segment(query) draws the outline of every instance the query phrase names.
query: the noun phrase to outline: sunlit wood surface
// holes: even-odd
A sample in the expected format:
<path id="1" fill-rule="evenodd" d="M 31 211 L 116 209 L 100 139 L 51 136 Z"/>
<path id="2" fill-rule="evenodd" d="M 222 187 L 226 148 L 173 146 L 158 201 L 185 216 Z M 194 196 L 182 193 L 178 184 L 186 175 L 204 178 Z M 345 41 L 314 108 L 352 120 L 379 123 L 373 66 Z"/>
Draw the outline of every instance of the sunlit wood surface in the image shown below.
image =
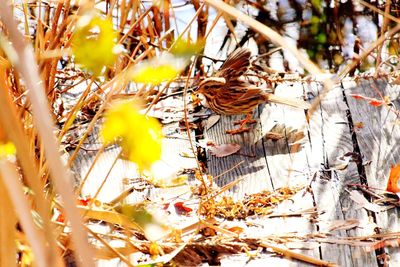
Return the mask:
<path id="1" fill-rule="evenodd" d="M 302 211 L 313 208 L 319 212 L 316 221 L 307 216 L 279 219 L 263 219 L 262 224 L 269 234 L 298 233 L 304 234 L 326 233 L 335 221 L 357 219 L 361 226 L 348 230 L 331 231 L 332 237 L 366 236 L 374 234 L 374 230 L 382 233 L 398 231 L 398 212 L 395 208 L 388 211 L 376 213 L 358 207 L 349 196 L 348 189 L 349 184 L 367 185 L 376 188 L 385 189 L 391 166 L 400 162 L 399 145 L 399 124 L 395 114 L 386 107 L 377 107 L 369 105 L 367 101 L 354 99 L 349 94 L 358 94 L 379 99 L 378 91 L 384 96 L 389 96 L 396 108 L 400 107 L 398 99 L 400 91 L 398 86 L 391 85 L 384 79 L 368 78 L 356 82 L 349 79 L 338 85 L 325 96 L 320 106 L 307 123 L 305 112 L 288 107 L 269 104 L 259 108 L 255 116 L 260 118 L 253 131 L 232 137 L 224 133 L 227 128 L 233 128 L 232 122 L 241 117 L 224 117 L 212 128 L 205 133 L 206 137 L 218 143 L 239 143 L 242 147 L 238 154 L 219 159 L 208 154 L 208 165 L 210 173 L 215 177 L 243 161 L 239 166 L 221 176 L 217 182 L 221 186 L 239 178 L 244 179 L 229 192 L 237 198 L 265 189 L 272 190 L 285 186 L 302 185 L 310 185 L 309 190 L 299 192 L 294 201 L 285 204 L 287 212 Z M 378 266 L 374 250 L 358 246 L 338 245 L 333 240 L 332 244 L 322 243 L 307 249 L 298 249 L 299 252 L 343 266 Z M 305 83 L 283 83 L 276 88 L 276 94 L 312 100 L 322 91 L 322 84 L 317 82 Z M 263 136 L 277 124 L 283 124 L 288 130 L 285 138 L 277 141 L 268 140 Z M 299 149 L 293 148 L 292 136 L 288 133 L 290 129 L 304 129 L 305 136 Z M 397 247 L 386 251 L 390 256 L 392 266 L 400 265 L 400 253 Z M 264 259 L 264 263 L 268 266 L 268 260 Z M 296 262 L 289 266 L 297 266 Z M 376 227 L 370 227 L 376 222 Z"/>
<path id="2" fill-rule="evenodd" d="M 398 86 L 389 84 L 387 80 L 367 78 L 356 81 L 348 79 L 339 84 L 324 97 L 320 106 L 307 122 L 305 111 L 279 105 L 266 104 L 259 107 L 254 116 L 258 121 L 249 132 L 233 136 L 226 134 L 225 130 L 233 128 L 233 122 L 243 116 L 222 117 L 215 125 L 204 131 L 204 137 L 218 144 L 240 144 L 241 150 L 235 154 L 219 158 L 206 153 L 208 173 L 217 178 L 215 182 L 221 187 L 242 178 L 239 183 L 225 193 L 239 199 L 249 194 L 291 186 L 304 186 L 291 200 L 280 203 L 275 212 L 279 214 L 301 214 L 297 216 L 266 218 L 256 216 L 246 219 L 246 223 L 253 226 L 246 232 L 247 237 L 261 238 L 275 236 L 291 236 L 302 237 L 284 244 L 293 251 L 342 266 L 378 266 L 377 254 L 372 246 L 340 244 L 340 240 L 348 240 L 354 237 L 368 236 L 378 233 L 398 232 L 398 209 L 394 208 L 386 211 L 373 212 L 357 205 L 350 197 L 350 183 L 385 189 L 391 166 L 400 162 L 399 146 L 400 130 L 396 114 L 386 106 L 377 107 L 369 105 L 367 101 L 355 99 L 350 94 L 357 94 L 380 99 L 378 92 L 391 99 L 394 107 L 399 107 L 398 98 L 400 91 Z M 104 202 L 111 201 L 123 191 L 133 187 L 134 191 L 128 199 L 132 202 L 148 199 L 155 201 L 185 201 L 197 205 L 191 196 L 188 186 L 166 189 L 148 189 L 140 190 L 129 183 L 138 178 L 134 166 L 119 158 L 111 172 L 107 173 L 120 151 L 115 148 L 106 150 L 90 175 L 82 192 L 93 195 L 104 179 L 108 177 L 98 197 Z M 165 134 L 163 160 L 175 171 L 198 168 L 195 159 L 191 157 L 190 145 L 186 132 L 178 130 L 178 123 L 174 122 L 164 127 Z M 218 256 L 222 266 L 294 266 L 312 266 L 295 260 L 277 256 L 273 253 L 263 253 L 250 260 L 247 254 Z M 301 98 L 311 102 L 323 91 L 322 83 L 315 81 L 308 82 L 284 82 L 275 87 L 275 93 L 284 96 Z M 80 177 L 84 177 L 96 153 L 82 150 L 74 169 Z M 397 247 L 381 250 L 389 255 L 391 266 L 400 266 L 400 253 Z M 332 229 L 337 221 L 357 221 L 357 227 Z M 266 133 L 278 131 L 285 137 L 277 141 L 266 138 Z M 304 132 L 304 138 L 298 139 L 295 132 Z M 195 141 L 195 132 L 191 131 L 194 145 L 199 145 Z M 90 142 L 99 140 L 95 133 Z M 318 235 L 324 240 L 319 244 Z"/>

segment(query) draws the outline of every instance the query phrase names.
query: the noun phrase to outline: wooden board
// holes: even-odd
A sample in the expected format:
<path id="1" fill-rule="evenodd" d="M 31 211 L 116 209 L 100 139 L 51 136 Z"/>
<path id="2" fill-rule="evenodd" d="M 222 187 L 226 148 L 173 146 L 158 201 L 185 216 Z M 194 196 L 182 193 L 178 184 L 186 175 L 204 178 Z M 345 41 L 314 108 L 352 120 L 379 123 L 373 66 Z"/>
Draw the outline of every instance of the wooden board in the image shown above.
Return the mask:
<path id="1" fill-rule="evenodd" d="M 322 213 L 319 217 L 318 227 L 320 232 L 325 233 L 338 221 L 351 220 L 358 220 L 362 226 L 369 224 L 369 219 L 365 210 L 355 210 L 353 201 L 350 199 L 349 194 L 345 191 L 347 184 L 353 183 L 360 184 L 360 179 L 355 162 L 346 163 L 347 158 L 346 154 L 353 153 L 353 143 L 349 125 L 348 113 L 347 112 L 348 108 L 344 100 L 342 89 L 340 86 L 335 86 L 326 96 L 322 101 L 320 106 L 312 116 L 309 125 L 310 149 L 308 153 L 310 168 L 316 172 L 316 177 L 315 181 L 311 183 L 313 194 L 317 209 Z M 334 262 L 341 266 L 376 266 L 376 261 L 374 253 L 368 253 L 359 247 L 352 247 L 347 245 L 325 244 L 321 244 L 321 255 L 323 260 Z M 333 236 L 340 237 L 368 235 L 374 233 L 359 228 L 347 230 L 338 230 L 332 232 Z M 309 97 L 315 97 L 319 95 L 322 90 L 322 85 L 316 81 L 310 84 L 304 84 L 306 92 Z"/>
<path id="2" fill-rule="evenodd" d="M 293 139 L 289 136 L 289 129 L 301 129 L 306 123 L 304 111 L 270 103 L 272 104 L 261 105 L 253 117 L 260 119 L 251 132 L 232 136 L 225 133 L 227 127 L 232 127 L 232 122 L 240 118 L 239 116 L 224 117 L 212 128 L 205 132 L 205 136 L 218 144 L 225 143 L 239 143 L 242 147 L 240 154 L 236 154 L 223 158 L 217 158 L 208 154 L 208 166 L 212 175 L 218 175 L 226 169 L 242 161 L 246 162 L 220 178 L 219 184 L 224 185 L 238 178 L 244 179 L 231 194 L 235 198 L 241 198 L 246 194 L 256 193 L 266 189 L 271 190 L 291 186 L 305 185 L 308 179 L 309 167 L 306 162 L 305 150 L 301 149 L 295 152 L 291 151 Z M 310 221 L 308 216 L 301 217 L 271 218 L 267 219 L 263 218 L 247 219 L 260 227 L 255 232 L 257 236 L 280 235 L 291 233 L 305 235 L 316 232 L 316 228 Z M 311 194 L 301 191 L 290 200 L 280 204 L 275 212 L 282 213 L 300 212 L 314 208 L 313 201 Z M 282 96 L 299 97 L 303 96 L 303 89 L 301 85 L 294 86 L 282 83 L 277 89 L 277 94 Z M 284 131 L 278 131 L 286 137 L 277 141 L 268 140 L 264 137 L 266 133 L 272 130 L 277 124 L 284 126 Z M 290 261 L 286 259 L 264 258 L 263 262 L 267 265 L 274 265 L 278 262 L 286 266 L 307 266 L 303 263 Z M 306 249 L 294 249 L 295 251 L 319 259 L 319 252 L 317 247 L 313 246 Z M 242 156 L 251 153 L 252 157 Z"/>
<path id="3" fill-rule="evenodd" d="M 88 138 L 84 145 L 85 149 L 81 149 L 73 165 L 73 169 L 79 182 L 88 174 L 87 178 L 82 189 L 82 195 L 94 196 L 101 187 L 97 199 L 103 202 L 109 202 L 113 200 L 123 192 L 129 189 L 133 189 L 126 201 L 129 203 L 141 202 L 145 199 L 150 199 L 154 201 L 159 198 L 167 199 L 190 190 L 188 185 L 178 187 L 159 189 L 147 185 L 138 173 L 137 166 L 133 163 L 120 157 L 120 153 L 121 149 L 115 145 L 107 148 L 99 154 L 98 158 L 94 164 L 96 156 L 102 144 L 99 134 L 101 123 L 99 122 Z M 194 156 L 190 149 L 190 143 L 186 132 L 180 132 L 176 130 L 179 128 L 177 120 L 163 126 L 164 137 L 162 143 L 162 152 L 161 159 L 159 163 L 158 178 L 175 178 L 180 171 L 187 169 L 193 169 L 198 167 Z M 77 138 L 85 132 L 85 127 L 77 132 Z M 192 130 L 191 135 L 194 143 L 194 133 Z M 170 100 L 163 100 L 167 102 Z"/>
<path id="4" fill-rule="evenodd" d="M 209 172 L 213 177 L 217 177 L 216 182 L 219 186 L 223 186 L 240 178 L 244 179 L 240 183 L 231 190 L 231 195 L 235 198 L 242 198 L 244 195 L 258 192 L 264 189 L 272 190 L 272 185 L 266 165 L 266 160 L 264 156 L 264 148 L 262 143 L 260 130 L 261 124 L 252 125 L 255 129 L 252 131 L 236 135 L 230 135 L 225 133 L 226 130 L 238 127 L 233 125 L 234 121 L 243 119 L 243 116 L 221 116 L 220 120 L 211 128 L 205 131 L 204 136 L 207 140 L 211 140 L 215 145 L 228 144 L 238 144 L 242 147 L 238 153 L 225 157 L 216 157 L 207 152 L 207 163 Z M 258 117 L 257 111 L 254 117 Z"/>
<path id="5" fill-rule="evenodd" d="M 240 165 L 235 170 L 224 175 L 224 179 L 219 181 L 222 185 L 239 178 L 245 177 L 243 181 L 232 194 L 237 197 L 263 190 L 266 184 L 275 189 L 284 186 L 292 186 L 298 184 L 311 184 L 311 194 L 296 195 L 291 205 L 287 203 L 282 204 L 282 210 L 298 211 L 316 207 L 320 214 L 315 224 L 311 223 L 308 218 L 265 219 L 261 224 L 270 229 L 262 234 L 274 233 L 279 234 L 294 232 L 303 234 L 322 233 L 331 233 L 333 239 L 344 237 L 372 235 L 373 231 L 371 224 L 371 218 L 364 209 L 356 209 L 355 204 L 346 190 L 348 184 L 361 184 L 359 168 L 354 149 L 354 140 L 356 133 L 351 132 L 352 122 L 342 87 L 337 85 L 326 97 L 307 125 L 303 112 L 287 107 L 271 104 L 259 107 L 260 121 L 252 132 L 231 137 L 225 134 L 226 127 L 231 127 L 231 122 L 238 118 L 224 117 L 211 129 L 205 133 L 206 137 L 218 143 L 240 143 L 249 152 L 251 146 L 245 144 L 255 143 L 253 151 L 259 154 L 252 160 L 239 155 L 234 155 L 224 158 L 218 158 L 208 155 L 208 166 L 212 174 L 217 175 L 243 159 L 248 164 L 258 164 L 259 169 L 246 165 L 243 169 Z M 328 244 L 324 243 L 317 248 L 313 248 L 300 252 L 323 260 L 333 262 L 341 266 L 376 266 L 376 256 L 374 251 L 367 251 L 361 247 L 352 247 L 348 245 Z M 289 128 L 300 129 L 306 125 L 306 137 L 300 149 L 293 152 L 288 131 L 284 131 L 286 138 L 278 141 L 267 140 L 262 136 L 276 124 L 282 124 Z M 321 84 L 317 82 L 310 83 L 281 84 L 276 93 L 293 97 L 300 96 L 304 93 L 312 98 L 317 96 L 322 89 Z M 335 230 L 331 232 L 331 228 L 339 221 L 344 222 L 352 220 L 359 222 L 359 227 L 345 230 Z M 267 172 L 270 182 L 263 180 Z M 249 174 L 246 169 L 256 170 Z M 263 157 L 265 162 L 259 163 Z"/>
<path id="6" fill-rule="evenodd" d="M 389 86 L 386 81 L 369 81 L 358 84 L 352 81 L 345 81 L 329 92 L 309 122 L 306 121 L 304 112 L 288 107 L 272 104 L 261 105 L 254 114 L 254 118 L 259 118 L 252 131 L 235 136 L 227 135 L 225 131 L 234 127 L 233 121 L 244 118 L 240 116 L 224 116 L 212 127 L 204 132 L 204 137 L 216 144 L 239 144 L 242 148 L 237 154 L 219 158 L 207 153 L 207 166 L 210 174 L 216 177 L 216 183 L 222 186 L 238 179 L 243 179 L 227 193 L 238 200 L 246 195 L 287 186 L 308 185 L 310 189 L 301 191 L 277 207 L 276 212 L 300 212 L 315 209 L 319 212 L 317 218 L 308 216 L 267 218 L 257 217 L 249 218 L 245 221 L 258 226 L 254 228 L 254 237 L 295 233 L 302 236 L 317 234 L 329 234 L 332 240 L 348 237 L 367 236 L 373 234 L 375 222 L 381 233 L 398 231 L 398 210 L 394 209 L 378 213 L 369 213 L 364 209 L 356 206 L 349 193 L 349 184 L 361 184 L 384 189 L 392 165 L 400 162 L 399 144 L 400 134 L 396 114 L 385 107 L 374 107 L 365 102 L 351 98 L 350 93 L 360 94 L 370 97 L 378 97 L 377 90 L 392 99 L 395 106 L 400 107 L 398 97 L 400 93 L 397 87 Z M 290 243 L 285 244 L 297 252 L 334 263 L 340 266 L 377 266 L 375 251 L 369 251 L 362 247 L 336 244 L 323 243 L 304 243 L 300 246 Z M 96 188 L 106 176 L 119 177 L 104 186 L 104 196 L 111 198 L 110 194 L 124 190 L 123 179 L 129 177 L 136 178 L 135 168 L 125 161 L 117 163 L 109 175 L 104 169 L 109 169 L 118 154 L 118 149 L 110 149 L 105 152 L 102 159 L 97 163 L 98 171 L 93 170 L 89 182 L 98 184 L 91 187 Z M 186 133 L 175 132 L 164 140 L 164 162 L 176 172 L 180 169 L 197 167 L 194 159 L 189 157 L 190 148 Z M 292 97 L 301 97 L 305 95 L 311 100 L 322 91 L 321 82 L 310 83 L 282 83 L 275 89 L 278 95 Z M 264 255 L 248 264 L 257 264 L 261 262 L 266 265 L 306 266 L 306 264 L 281 258 Z M 278 125 L 283 125 L 285 138 L 277 141 L 267 140 L 264 135 Z M 82 177 L 95 156 L 94 152 L 82 151 L 80 156 Z M 304 130 L 305 136 L 299 149 L 294 149 L 291 129 Z M 400 265 L 400 256 L 397 247 L 384 250 L 389 254 L 391 266 Z M 347 221 L 358 221 L 358 228 L 331 230 L 339 222 Z M 167 196 L 151 190 L 138 192 L 138 199 L 151 196 L 155 199 Z M 167 133 L 173 132 L 177 125 L 172 124 L 163 128 Z M 222 263 L 234 265 L 234 258 L 227 257 Z M 364 123 L 364 127 L 354 128 L 360 122 Z M 183 187 L 182 192 L 189 189 Z"/>
<path id="7" fill-rule="evenodd" d="M 378 80 L 372 79 L 361 81 L 358 85 L 353 81 L 344 81 L 343 83 L 352 118 L 354 123 L 363 123 L 363 127 L 357 130 L 356 135 L 357 144 L 361 153 L 361 157 L 366 178 L 367 185 L 374 188 L 385 189 L 389 175 L 392 166 L 400 162 L 400 153 L 399 149 L 400 135 L 400 127 L 398 123 L 397 115 L 386 106 L 378 107 L 370 105 L 367 101 L 354 99 L 350 94 L 356 94 L 381 99 L 381 96 L 388 96 L 393 102 L 393 104 L 396 109 L 400 108 L 399 96 L 400 94 L 399 86 L 390 86 L 387 81 L 382 79 Z M 378 231 L 383 233 L 394 231 L 398 231 L 399 221 L 399 213 L 398 209 L 392 209 L 386 212 L 374 213 L 375 220 L 379 228 Z M 400 266 L 400 252 L 398 248 L 390 248 L 385 251 L 389 254 L 391 266 Z"/>

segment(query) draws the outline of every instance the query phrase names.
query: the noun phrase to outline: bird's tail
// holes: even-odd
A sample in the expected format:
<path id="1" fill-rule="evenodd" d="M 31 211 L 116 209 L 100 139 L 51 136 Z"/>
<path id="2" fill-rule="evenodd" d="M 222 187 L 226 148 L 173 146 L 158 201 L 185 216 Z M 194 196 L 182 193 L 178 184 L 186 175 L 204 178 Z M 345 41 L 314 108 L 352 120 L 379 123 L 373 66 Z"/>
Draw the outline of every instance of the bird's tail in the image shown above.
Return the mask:
<path id="1" fill-rule="evenodd" d="M 267 98 L 269 102 L 287 105 L 290 106 L 303 109 L 309 109 L 311 105 L 308 103 L 304 101 L 299 99 L 283 97 L 277 96 L 273 94 L 268 94 Z"/>

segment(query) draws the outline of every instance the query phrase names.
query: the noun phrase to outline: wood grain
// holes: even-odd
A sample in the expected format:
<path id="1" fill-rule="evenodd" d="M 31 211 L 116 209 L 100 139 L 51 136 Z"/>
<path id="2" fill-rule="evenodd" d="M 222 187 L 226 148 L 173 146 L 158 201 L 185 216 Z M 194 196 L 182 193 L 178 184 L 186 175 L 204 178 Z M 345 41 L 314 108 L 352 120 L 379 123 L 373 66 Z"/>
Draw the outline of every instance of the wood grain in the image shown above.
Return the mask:
<path id="1" fill-rule="evenodd" d="M 338 85 L 330 91 L 322 101 L 320 106 L 316 113 L 312 115 L 309 128 L 310 144 L 309 157 L 310 167 L 316 171 L 316 178 L 312 184 L 312 190 L 317 209 L 324 213 L 319 216 L 318 229 L 322 232 L 327 232 L 336 221 L 352 220 L 353 219 L 359 220 L 361 225 L 366 225 L 370 222 L 367 213 L 363 210 L 355 210 L 353 202 L 345 190 L 347 185 L 351 183 L 360 183 L 360 177 L 355 163 L 351 162 L 346 166 L 341 158 L 349 153 L 353 153 L 353 143 L 349 125 L 348 113 L 347 112 L 348 108 L 343 96 L 342 88 Z M 362 248 L 345 245 L 327 244 L 321 244 L 321 254 L 323 260 L 332 261 L 336 263 L 340 266 L 376 266 L 376 261 L 374 253 L 367 253 Z M 367 235 L 374 233 L 357 228 L 356 230 L 338 230 L 331 233 L 335 236 L 340 237 Z M 322 89 L 322 85 L 316 82 L 309 84 L 305 84 L 305 89 L 310 97 L 319 95 Z"/>
<path id="2" fill-rule="evenodd" d="M 399 149 L 400 133 L 400 127 L 398 123 L 398 116 L 387 106 L 378 107 L 370 105 L 367 101 L 355 99 L 350 94 L 357 94 L 382 100 L 381 96 L 388 96 L 392 101 L 395 109 L 400 108 L 399 96 L 400 94 L 399 86 L 393 86 L 383 79 L 372 79 L 362 80 L 358 84 L 351 80 L 344 81 L 343 83 L 352 118 L 354 122 L 362 122 L 365 126 L 356 130 L 356 140 L 360 150 L 363 169 L 367 185 L 374 188 L 385 189 L 389 175 L 392 166 L 400 162 L 400 153 Z M 373 214 L 380 232 L 384 232 L 398 231 L 399 223 L 399 209 L 391 209 L 390 211 Z M 396 248 L 390 248 L 386 250 L 390 257 L 390 265 L 395 266 L 400 266 L 400 251 Z"/>

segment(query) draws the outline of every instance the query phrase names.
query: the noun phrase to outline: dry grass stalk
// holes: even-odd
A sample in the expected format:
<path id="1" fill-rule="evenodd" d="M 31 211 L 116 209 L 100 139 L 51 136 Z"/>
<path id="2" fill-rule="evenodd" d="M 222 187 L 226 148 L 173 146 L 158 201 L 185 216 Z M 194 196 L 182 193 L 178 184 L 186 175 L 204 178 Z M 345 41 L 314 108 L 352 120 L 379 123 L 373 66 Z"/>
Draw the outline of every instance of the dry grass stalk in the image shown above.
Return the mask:
<path id="1" fill-rule="evenodd" d="M 28 241 L 31 246 L 37 261 L 38 266 L 58 266 L 62 265 L 61 260 L 57 252 L 54 255 L 54 260 L 51 260 L 50 250 L 46 245 L 45 236 L 42 230 L 37 227 L 32 218 L 31 213 L 31 207 L 27 204 L 30 202 L 25 195 L 23 191 L 24 187 L 14 165 L 0 159 L 0 176 L 3 180 L 0 180 L 0 188 L 2 199 L 0 220 L 5 220 L 0 222 L 2 234 L 0 236 L 6 239 L 10 239 L 11 244 L 4 240 L 1 241 L 2 248 L 9 251 L 1 251 L 0 255 L 16 255 L 15 246 L 15 239 L 16 225 L 17 221 L 15 217 L 14 210 L 15 210 L 22 228 Z M 7 263 L 3 262 L 5 266 L 15 266 L 15 261 L 14 257 L 2 257 L 2 260 L 11 261 Z M 9 209 L 12 213 L 6 214 L 2 211 Z M 10 200 L 7 199 L 10 195 Z"/>
<path id="2" fill-rule="evenodd" d="M 23 187 L 18 174 L 11 170 L 16 166 L 0 162 L 0 171 L 6 179 L 14 176 L 15 183 L 9 183 L 0 189 L 16 193 L 10 199 L 18 210 L 16 215 L 19 219 L 28 239 L 37 255 L 41 255 L 42 262 L 38 261 L 38 266 L 51 266 L 62 265 L 55 246 L 56 238 L 49 214 L 50 206 L 42 192 L 49 173 L 58 191 L 64 199 L 64 208 L 73 228 L 73 237 L 77 246 L 75 251 L 83 260 L 82 265 L 89 266 L 93 265 L 86 240 L 87 236 L 79 221 L 80 217 L 75 207 L 73 192 L 64 181 L 70 179 L 61 163 L 51 130 L 50 114 L 45 103 L 47 98 L 51 108 L 59 96 L 56 93 L 59 72 L 56 67 L 62 55 L 70 55 L 71 36 L 78 15 L 95 6 L 95 2 L 87 1 L 87 5 L 78 8 L 72 7 L 70 0 L 49 3 L 45 1 L 27 2 L 22 3 L 25 36 L 30 36 L 30 21 L 36 21 L 36 32 L 32 39 L 35 56 L 39 65 L 39 70 L 14 61 L 16 68 L 11 70 L 7 60 L 2 60 L 0 86 L 3 92 L 0 96 L 1 126 L 6 125 L 7 135 L 17 148 L 18 156 L 27 184 L 35 191 L 33 202 L 44 221 L 44 231 L 35 230 L 29 212 L 29 207 L 21 194 Z M 173 28 L 170 24 L 170 0 L 165 1 L 163 6 L 155 6 L 143 11 L 140 1 L 130 0 L 108 1 L 105 12 L 107 17 L 116 19 L 120 33 L 119 44 L 126 44 L 130 53 L 120 57 L 115 65 L 111 67 L 104 82 L 99 82 L 89 75 L 84 76 L 81 81 L 89 84 L 69 114 L 58 136 L 59 142 L 71 127 L 82 107 L 93 101 L 100 101 L 101 105 L 68 161 L 71 165 L 82 145 L 115 95 L 121 92 L 128 83 L 125 74 L 126 70 L 145 59 L 156 57 L 158 52 L 170 49 L 173 45 Z M 238 18 L 276 44 L 292 52 L 312 75 L 319 75 L 323 72 L 283 39 L 280 35 L 221 1 L 204 1 L 219 11 L 213 23 L 208 23 L 208 6 L 197 1 L 193 1 L 196 13 L 178 37 L 184 36 L 193 25 L 197 17 L 197 39 L 206 39 L 222 16 L 233 34 L 233 27 L 229 17 Z M 24 62 L 35 62 L 33 54 L 19 36 L 9 10 L 0 6 L 0 14 L 10 33 L 10 39 Z M 386 39 L 400 30 L 400 25 L 385 33 L 384 25 L 381 37 L 359 58 L 354 60 L 340 75 L 346 75 L 377 47 L 381 49 L 383 43 Z M 92 204 L 87 208 L 79 210 L 84 213 L 86 219 L 98 219 L 121 225 L 120 217 L 110 211 L 92 210 Z M 212 193 L 204 180 L 202 185 L 205 196 L 200 208 L 214 210 L 215 197 L 238 183 L 239 179 Z M 106 248 L 130 266 L 128 258 L 99 234 L 87 229 L 95 239 L 99 240 Z M 262 246 L 265 246 L 277 252 L 315 264 L 329 265 L 329 263 L 307 258 L 266 243 Z M 230 232 L 209 222 L 198 221 L 190 227 L 196 233 L 205 226 L 230 236 Z M 192 141 L 187 116 L 186 95 L 194 65 L 192 65 L 187 76 L 184 93 L 185 105 L 185 121 L 189 140 Z M 185 248 L 186 242 L 179 247 L 172 246 L 159 249 L 169 251 L 176 249 L 170 253 L 170 260 Z M 143 86 L 133 98 L 145 98 L 155 87 Z M 97 153 L 95 160 L 80 185 L 79 192 L 104 149 L 103 146 Z M 147 111 L 158 101 L 170 84 L 167 84 L 158 91 Z M 228 251 L 233 251 L 252 246 L 243 244 L 223 247 Z M 143 230 L 130 223 L 126 218 L 121 227 L 127 229 Z M 2 232 L 14 230 L 15 219 L 0 229 Z M 45 240 L 50 244 L 50 249 L 34 242 L 35 235 L 40 237 L 35 240 Z M 36 127 L 25 129 L 19 121 L 25 121 L 28 125 L 34 118 Z M 388 14 L 388 3 L 384 15 L 386 26 L 389 19 L 394 19 Z M 94 82 L 98 83 L 99 95 L 91 92 Z M 326 80 L 325 94 L 332 84 L 331 80 Z M 315 110 L 324 94 L 314 104 L 310 114 Z M 58 229 L 61 238 L 65 237 L 63 226 Z M 43 87 L 39 86 L 38 74 L 43 79 Z M 11 84 L 6 84 L 7 74 L 12 79 Z M 19 72 L 26 83 L 20 84 Z M 25 101 L 26 95 L 31 101 L 32 107 Z M 10 210 L 6 210 L 10 217 L 15 217 Z M 12 97 L 3 93 L 8 91 L 13 93 Z M 229 244 L 228 240 L 222 240 L 223 245 Z M 191 144 L 193 155 L 196 148 Z M 148 244 L 146 253 L 151 253 Z M 95 100 L 99 96 L 105 100 Z M 48 261 L 52 254 L 56 257 Z M 104 184 L 109 175 L 102 180 Z M 16 249 L 11 245 L 9 251 Z M 127 236 L 127 243 L 132 242 Z M 137 248 L 127 251 L 132 253 Z M 63 91 L 73 88 L 76 84 Z M 210 206 L 205 208 L 205 202 Z M 101 185 L 96 194 L 102 189 Z"/>
<path id="3" fill-rule="evenodd" d="M 319 266 L 332 267 L 337 266 L 336 264 L 311 257 L 310 256 L 294 252 L 288 249 L 276 246 L 265 242 L 261 242 L 260 245 L 263 247 L 270 249 L 275 252 L 279 254 L 281 254 L 286 258 L 299 260 L 305 262 L 306 262 L 315 266 Z"/>
<path id="4" fill-rule="evenodd" d="M 6 131 L 7 137 L 15 146 L 17 150 L 17 155 L 23 170 L 26 180 L 26 181 L 35 193 L 33 196 L 34 202 L 37 206 L 38 212 L 43 219 L 44 224 L 43 226 L 46 237 L 46 241 L 50 244 L 50 250 L 46 253 L 50 253 L 45 258 L 50 260 L 49 264 L 53 263 L 51 255 L 57 256 L 55 237 L 52 233 L 54 232 L 50 221 L 50 204 L 45 198 L 43 191 L 43 184 L 41 183 L 39 174 L 33 151 L 30 147 L 28 141 L 29 140 L 24 133 L 20 120 L 17 116 L 17 112 L 10 98 L 7 94 L 10 90 L 6 83 L 6 69 L 0 69 L 0 118 L 0 122 Z"/>
<path id="5" fill-rule="evenodd" d="M 44 148 L 49 169 L 56 189 L 63 199 L 65 207 L 65 213 L 71 224 L 72 230 L 72 238 L 77 249 L 75 251 L 77 258 L 82 259 L 82 266 L 94 266 L 92 254 L 87 243 L 87 235 L 81 223 L 82 223 L 74 202 L 75 197 L 70 183 L 71 179 L 62 162 L 58 150 L 57 145 L 52 132 L 53 125 L 47 105 L 47 100 L 40 82 L 38 69 L 35 64 L 25 66 L 24 62 L 35 62 L 32 48 L 28 45 L 26 45 L 22 35 L 18 31 L 9 3 L 8 3 L 0 8 L 0 13 L 3 22 L 9 32 L 9 37 L 12 42 L 15 51 L 20 51 L 17 60 L 13 63 L 25 81 L 28 92 L 27 94 L 32 106 L 33 116 L 37 129 L 42 141 L 46 143 Z"/>
<path id="6" fill-rule="evenodd" d="M 0 199 L 1 203 L 0 210 L 0 264 L 2 266 L 17 266 L 14 257 L 8 257 L 4 255 L 16 255 L 17 253 L 15 238 L 17 219 L 17 217 L 15 213 L 13 204 L 10 198 L 11 191 L 6 188 L 7 183 L 6 179 L 9 178 L 8 173 L 4 171 L 6 164 L 11 165 L 6 162 L 0 159 Z M 30 213 L 29 209 L 23 211 Z M 12 178 L 19 179 L 18 175 L 17 177 L 11 177 Z M 21 202 L 26 204 L 26 201 Z"/>

